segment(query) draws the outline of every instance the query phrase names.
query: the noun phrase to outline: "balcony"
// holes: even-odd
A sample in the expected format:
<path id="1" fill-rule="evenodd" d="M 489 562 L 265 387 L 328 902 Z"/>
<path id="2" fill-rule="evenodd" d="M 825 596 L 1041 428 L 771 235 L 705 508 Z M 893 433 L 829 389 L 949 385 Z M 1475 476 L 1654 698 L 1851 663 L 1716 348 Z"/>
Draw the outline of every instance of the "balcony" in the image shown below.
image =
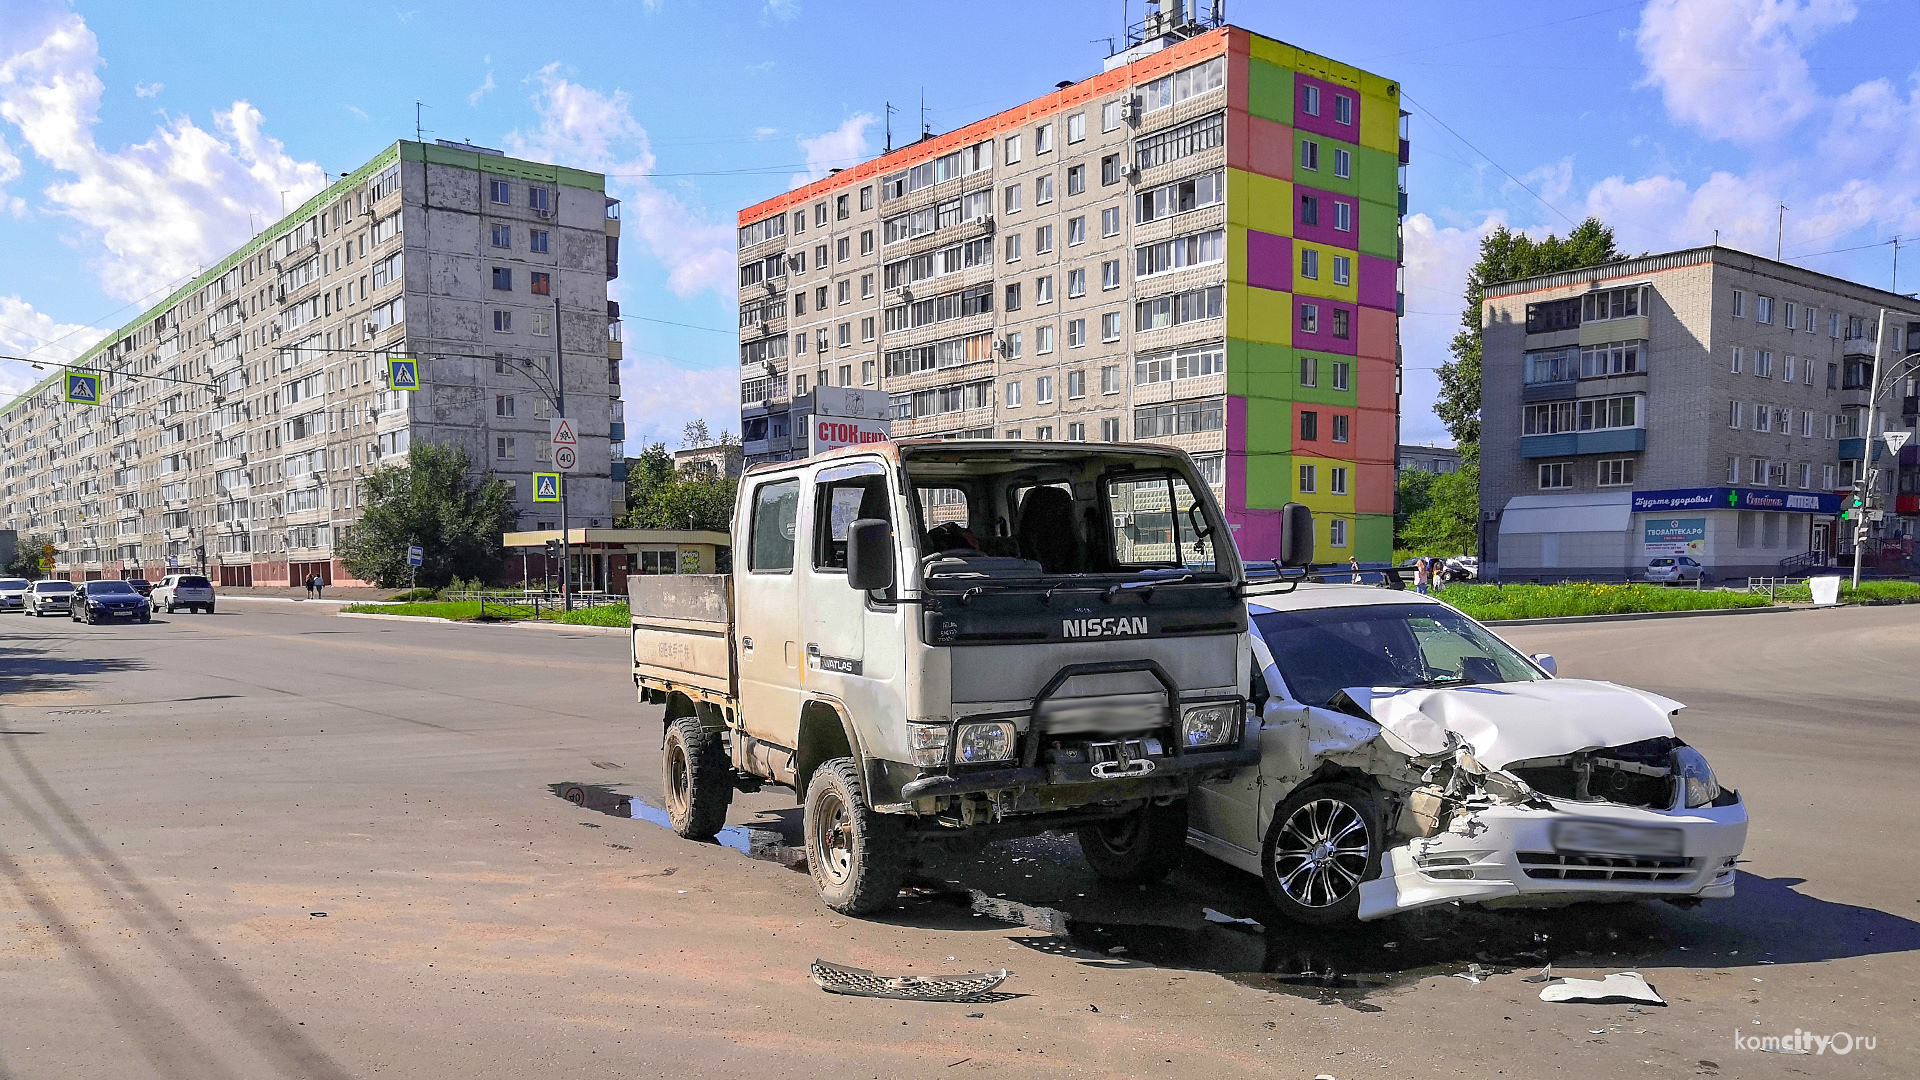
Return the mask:
<path id="1" fill-rule="evenodd" d="M 1543 435 L 1522 436 L 1520 440 L 1520 457 L 1527 459 L 1635 452 L 1646 450 L 1646 432 L 1644 428 L 1618 428 L 1593 431 L 1567 432 Z"/>
<path id="2" fill-rule="evenodd" d="M 1867 439 L 1859 437 L 1839 439 L 1839 460 L 1860 460 L 1863 456 Z M 1873 458 L 1876 463 L 1885 457 L 1885 444 L 1876 438 L 1873 442 Z"/>

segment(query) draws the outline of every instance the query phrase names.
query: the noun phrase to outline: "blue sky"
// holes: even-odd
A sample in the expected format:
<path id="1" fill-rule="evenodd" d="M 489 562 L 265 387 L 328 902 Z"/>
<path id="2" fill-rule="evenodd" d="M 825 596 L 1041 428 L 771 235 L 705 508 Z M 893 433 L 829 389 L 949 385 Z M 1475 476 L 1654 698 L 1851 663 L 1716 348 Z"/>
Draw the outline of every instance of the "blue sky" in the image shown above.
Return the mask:
<path id="1" fill-rule="evenodd" d="M 605 171 L 625 217 L 619 298 L 626 316 L 628 442 L 676 438 L 685 419 L 703 416 L 716 431 L 737 426 L 732 230 L 736 209 L 880 150 L 885 103 L 892 101 L 896 142 L 917 134 L 923 92 L 928 126 L 940 133 L 1097 71 L 1122 13 L 1113 0 L 903 5 L 855 0 L 673 0 L 531 8 L 523 3 L 280 5 L 268 19 L 257 4 L 195 3 L 188 18 L 171 5 L 0 0 L 0 353 L 63 360 L 226 252 L 287 206 L 414 130 L 417 99 L 428 138 L 468 139 L 530 157 Z M 1353 0 L 1337 6 L 1276 0 L 1227 0 L 1230 21 L 1402 81 L 1412 115 L 1403 432 L 1408 441 L 1446 440 L 1431 412 L 1433 372 L 1458 321 L 1462 276 L 1486 230 L 1500 223 L 1542 234 L 1594 212 L 1617 227 L 1625 248 L 1654 251 L 1713 239 L 1772 255 L 1778 204 L 1786 202 L 1785 257 L 1811 268 L 1888 286 L 1896 234 L 1920 235 L 1920 109 L 1912 51 L 1893 44 L 1920 39 L 1920 8 L 1904 0 L 1682 0 L 1432 3 Z M 22 389 L 36 373 L 0 361 L 0 393 Z M 1920 250 L 1910 252 L 1906 292 L 1920 286 Z"/>

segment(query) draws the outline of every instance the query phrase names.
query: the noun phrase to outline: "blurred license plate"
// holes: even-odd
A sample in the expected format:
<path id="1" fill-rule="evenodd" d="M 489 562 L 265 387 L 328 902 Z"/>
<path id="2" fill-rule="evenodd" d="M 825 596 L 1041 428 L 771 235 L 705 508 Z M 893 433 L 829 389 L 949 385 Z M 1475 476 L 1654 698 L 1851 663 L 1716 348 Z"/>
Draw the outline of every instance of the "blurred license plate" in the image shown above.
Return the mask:
<path id="1" fill-rule="evenodd" d="M 1556 852 L 1678 857 L 1683 855 L 1683 831 L 1675 828 L 1653 828 L 1594 821 L 1567 821 L 1555 824 L 1551 838 Z"/>

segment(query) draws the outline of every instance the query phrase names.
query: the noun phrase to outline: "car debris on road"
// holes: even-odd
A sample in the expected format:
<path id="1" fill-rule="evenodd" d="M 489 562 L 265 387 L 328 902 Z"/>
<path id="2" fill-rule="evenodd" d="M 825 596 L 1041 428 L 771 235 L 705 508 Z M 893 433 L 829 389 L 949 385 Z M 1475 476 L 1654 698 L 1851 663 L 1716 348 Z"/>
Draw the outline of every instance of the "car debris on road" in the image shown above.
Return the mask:
<path id="1" fill-rule="evenodd" d="M 1564 978 L 1543 988 L 1540 993 L 1541 1000 L 1550 1002 L 1600 1004 L 1614 1004 L 1631 1002 L 1664 1006 L 1668 1003 L 1636 972 L 1620 972 L 1595 980 Z"/>
<path id="2" fill-rule="evenodd" d="M 956 1002 L 977 1002 L 993 991 L 1012 974 L 1008 969 L 954 976 L 882 976 L 867 970 L 815 959 L 810 968 L 811 978 L 823 991 L 842 995 L 907 1000 Z"/>

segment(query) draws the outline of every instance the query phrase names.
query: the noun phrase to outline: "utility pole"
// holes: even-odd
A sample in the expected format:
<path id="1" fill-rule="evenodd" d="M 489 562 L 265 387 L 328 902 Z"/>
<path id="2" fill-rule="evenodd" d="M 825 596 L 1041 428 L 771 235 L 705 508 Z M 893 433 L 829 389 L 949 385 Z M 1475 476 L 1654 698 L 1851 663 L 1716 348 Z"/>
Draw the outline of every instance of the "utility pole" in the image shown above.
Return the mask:
<path id="1" fill-rule="evenodd" d="M 573 594 L 571 578 L 570 548 L 567 494 L 567 472 L 556 469 L 560 509 L 563 608 L 568 611 L 573 610 Z M 555 371 L 554 375 L 556 408 L 561 418 L 566 418 L 560 297 L 556 270 L 552 283 L 554 307 Z"/>
<path id="2" fill-rule="evenodd" d="M 1897 292 L 1898 253 L 1901 241 L 1901 237 L 1897 236 L 1892 241 L 1893 252 L 1892 269 L 1892 282 L 1890 291 Z"/>
<path id="3" fill-rule="evenodd" d="M 1863 495 L 1859 521 L 1855 522 L 1854 561 L 1852 576 L 1852 588 L 1857 589 L 1860 581 L 1862 552 L 1867 531 L 1867 519 L 1873 499 L 1875 472 L 1871 467 L 1875 439 L 1873 431 L 1877 418 L 1877 403 L 1882 365 L 1882 354 L 1886 337 L 1887 310 L 1883 307 L 1880 311 L 1875 344 L 1873 369 L 1871 375 L 1866 427 L 1864 433 L 1861 467 L 1865 476 L 1861 489 Z"/>
<path id="4" fill-rule="evenodd" d="M 1783 246 L 1784 224 L 1784 214 L 1789 207 L 1782 202 L 1778 207 L 1776 251 L 1776 261 L 1780 261 Z"/>

